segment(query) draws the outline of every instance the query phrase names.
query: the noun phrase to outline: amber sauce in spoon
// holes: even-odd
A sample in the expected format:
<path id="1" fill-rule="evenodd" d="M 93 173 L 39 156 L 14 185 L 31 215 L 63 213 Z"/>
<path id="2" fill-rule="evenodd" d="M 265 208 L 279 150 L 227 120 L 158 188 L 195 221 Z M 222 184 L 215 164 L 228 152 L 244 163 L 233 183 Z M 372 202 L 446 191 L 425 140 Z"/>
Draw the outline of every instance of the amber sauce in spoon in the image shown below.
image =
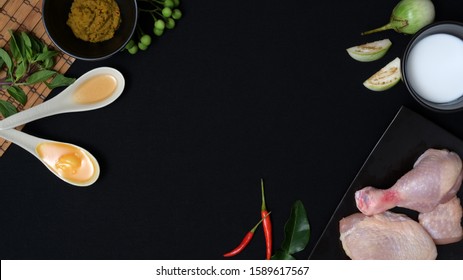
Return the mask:
<path id="1" fill-rule="evenodd" d="M 44 142 L 37 145 L 36 150 L 38 155 L 49 168 L 53 170 L 65 179 L 77 183 L 84 183 L 92 179 L 95 173 L 95 168 L 96 162 L 84 152 L 75 146 L 64 143 L 54 142 Z M 117 81 L 114 76 L 106 74 L 102 74 L 89 79 L 80 85 L 73 94 L 74 101 L 81 104 L 87 104 L 99 102 L 107 98 L 114 93 L 117 86 Z"/>
<path id="2" fill-rule="evenodd" d="M 89 79 L 83 83 L 77 88 L 73 94 L 74 101 L 81 104 L 86 104 L 95 103 L 103 100 L 107 98 L 112 95 L 115 90 L 117 86 L 117 81 L 115 77 L 111 75 L 107 74 L 102 74 Z"/>
<path id="3" fill-rule="evenodd" d="M 36 150 L 37 154 L 47 166 L 58 174 L 64 179 L 71 182 L 79 184 L 93 180 L 95 173 L 97 163 L 83 151 L 77 147 L 66 143 L 54 142 L 44 142 L 37 145 Z"/>

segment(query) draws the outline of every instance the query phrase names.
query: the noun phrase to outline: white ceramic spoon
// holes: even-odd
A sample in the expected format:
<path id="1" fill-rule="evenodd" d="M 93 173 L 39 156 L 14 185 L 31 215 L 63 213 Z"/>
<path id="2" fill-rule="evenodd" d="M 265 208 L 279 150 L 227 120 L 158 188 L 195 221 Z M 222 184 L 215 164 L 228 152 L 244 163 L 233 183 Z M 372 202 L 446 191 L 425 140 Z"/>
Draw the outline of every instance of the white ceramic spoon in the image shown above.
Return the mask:
<path id="1" fill-rule="evenodd" d="M 125 80 L 122 74 L 116 69 L 108 67 L 101 67 L 92 70 L 86 73 L 79 78 L 72 84 L 53 98 L 33 107 L 15 114 L 0 121 L 0 130 L 13 128 L 32 121 L 45 117 L 57 114 L 71 112 L 86 111 L 101 108 L 111 103 L 121 95 L 125 85 Z M 106 86 L 109 79 L 110 85 Z M 102 81 L 101 77 L 105 77 Z"/>
<path id="2" fill-rule="evenodd" d="M 21 147 L 32 154 L 40 160 L 51 172 L 64 181 L 75 186 L 84 187 L 92 184 L 99 178 L 100 168 L 98 162 L 88 151 L 78 146 L 72 144 L 60 142 L 39 138 L 14 129 L 7 129 L 5 130 L 0 130 L 0 137 L 4 138 Z M 85 170 L 85 174 L 77 172 L 77 175 L 71 171 L 80 170 Z M 59 147 L 54 152 L 49 147 Z M 59 152 L 61 148 L 61 155 Z"/>

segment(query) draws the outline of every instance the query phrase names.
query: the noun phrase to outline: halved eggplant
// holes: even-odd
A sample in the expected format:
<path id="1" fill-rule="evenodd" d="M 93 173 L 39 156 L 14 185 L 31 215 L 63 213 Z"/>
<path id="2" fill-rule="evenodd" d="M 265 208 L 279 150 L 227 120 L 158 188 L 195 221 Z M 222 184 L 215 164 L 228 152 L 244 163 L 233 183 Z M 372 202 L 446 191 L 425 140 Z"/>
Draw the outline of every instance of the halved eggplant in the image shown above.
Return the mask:
<path id="1" fill-rule="evenodd" d="M 392 87 L 398 83 L 401 79 L 400 59 L 401 58 L 397 57 L 373 75 L 362 84 L 369 89 L 375 91 L 383 91 L 388 89 Z"/>
<path id="2" fill-rule="evenodd" d="M 391 46 L 392 42 L 388 39 L 379 40 L 374 42 L 367 43 L 362 45 L 354 46 L 346 49 L 349 55 L 353 58 L 358 61 L 364 62 L 368 62 L 376 60 L 384 56 Z"/>

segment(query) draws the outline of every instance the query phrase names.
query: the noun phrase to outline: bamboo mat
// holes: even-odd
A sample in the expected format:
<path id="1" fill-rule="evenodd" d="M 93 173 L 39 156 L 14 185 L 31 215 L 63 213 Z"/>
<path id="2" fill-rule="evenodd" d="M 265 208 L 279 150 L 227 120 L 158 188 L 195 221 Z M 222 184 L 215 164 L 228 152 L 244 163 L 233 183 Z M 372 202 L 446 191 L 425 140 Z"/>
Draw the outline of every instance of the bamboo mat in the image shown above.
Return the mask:
<path id="1" fill-rule="evenodd" d="M 42 5 L 42 0 L 0 0 L 0 47 L 7 46 L 10 37 L 9 30 L 16 30 L 29 31 L 46 43 L 54 47 L 51 41 L 47 35 L 41 19 L 42 17 L 41 9 Z M 7 100 L 14 104 L 19 110 L 23 110 L 43 102 L 51 91 L 43 83 L 32 87 L 24 87 L 23 89 L 26 93 L 28 97 L 28 101 L 24 106 L 17 102 L 2 90 L 0 92 L 0 99 Z M 56 64 L 54 69 L 64 74 L 69 68 L 75 59 L 65 54 L 61 53 L 56 58 Z M 0 157 L 3 155 L 11 143 L 0 137 Z M 4 117 L 0 116 L 0 120 Z M 0 77 L 3 75 L 0 72 Z"/>

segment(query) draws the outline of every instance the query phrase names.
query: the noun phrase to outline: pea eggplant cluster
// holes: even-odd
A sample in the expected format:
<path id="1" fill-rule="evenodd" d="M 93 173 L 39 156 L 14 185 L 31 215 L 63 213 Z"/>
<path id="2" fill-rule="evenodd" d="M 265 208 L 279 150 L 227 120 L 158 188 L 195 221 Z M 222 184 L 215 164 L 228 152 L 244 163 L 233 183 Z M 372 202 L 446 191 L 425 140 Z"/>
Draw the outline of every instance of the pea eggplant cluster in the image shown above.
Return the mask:
<path id="1" fill-rule="evenodd" d="M 182 13 L 179 7 L 180 5 L 180 0 L 139 0 L 137 1 L 139 13 L 149 14 L 153 22 L 152 33 L 158 37 L 162 36 L 166 30 L 175 28 L 177 21 L 182 18 Z M 146 33 L 139 22 L 137 24 L 137 32 L 127 44 L 125 48 L 130 54 L 135 54 L 140 50 L 146 50 L 152 44 L 152 38 L 150 34 Z"/>

